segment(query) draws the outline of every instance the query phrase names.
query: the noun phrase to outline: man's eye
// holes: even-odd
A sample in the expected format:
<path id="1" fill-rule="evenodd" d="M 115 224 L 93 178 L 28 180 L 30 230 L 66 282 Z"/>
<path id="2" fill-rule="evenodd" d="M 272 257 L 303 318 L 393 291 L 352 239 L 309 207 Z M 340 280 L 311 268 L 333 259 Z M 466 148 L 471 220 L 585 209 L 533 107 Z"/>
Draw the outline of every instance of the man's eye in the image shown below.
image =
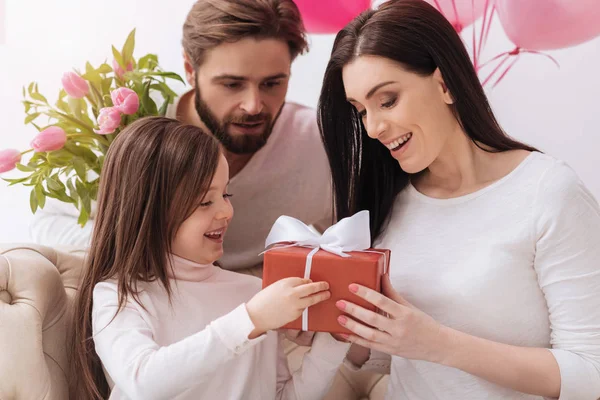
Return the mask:
<path id="1" fill-rule="evenodd" d="M 281 85 L 281 82 L 279 81 L 271 81 L 264 83 L 264 86 L 268 88 L 273 88 Z"/>

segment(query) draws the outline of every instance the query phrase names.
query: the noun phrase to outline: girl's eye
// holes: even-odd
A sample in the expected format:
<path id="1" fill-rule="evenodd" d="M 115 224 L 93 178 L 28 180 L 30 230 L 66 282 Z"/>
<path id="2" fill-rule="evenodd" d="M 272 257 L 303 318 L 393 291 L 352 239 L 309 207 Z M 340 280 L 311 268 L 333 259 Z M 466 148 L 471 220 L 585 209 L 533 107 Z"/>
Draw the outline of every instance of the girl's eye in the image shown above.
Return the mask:
<path id="1" fill-rule="evenodd" d="M 203 207 L 207 207 L 213 204 L 213 201 L 206 201 L 208 202 L 204 202 L 200 203 L 200 206 Z M 233 195 L 234 194 L 225 193 L 224 195 L 223 193 L 223 198 L 227 199 L 232 197 Z"/>

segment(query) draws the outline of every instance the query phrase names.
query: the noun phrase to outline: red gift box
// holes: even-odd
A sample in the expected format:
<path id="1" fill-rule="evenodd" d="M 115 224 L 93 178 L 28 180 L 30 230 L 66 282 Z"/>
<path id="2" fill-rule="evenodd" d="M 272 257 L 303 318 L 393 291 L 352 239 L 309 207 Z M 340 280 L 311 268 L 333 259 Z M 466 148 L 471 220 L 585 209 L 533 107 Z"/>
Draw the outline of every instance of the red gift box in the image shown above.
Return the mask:
<path id="1" fill-rule="evenodd" d="M 368 287 L 381 293 L 381 278 L 387 271 L 389 266 L 391 251 L 386 249 L 366 249 L 368 250 L 347 252 L 348 257 L 343 257 L 320 249 L 313 255 L 309 278 L 314 282 L 325 281 L 329 283 L 331 295 L 329 299 L 307 309 L 308 322 L 306 330 L 334 333 L 351 333 L 348 329 L 341 326 L 337 321 L 337 317 L 343 314 L 334 304 L 339 300 L 348 300 L 369 310 L 376 311 L 376 307 L 349 291 L 348 286 L 355 283 Z M 307 256 L 315 249 L 298 246 L 283 246 L 273 248 L 265 252 L 263 268 L 263 288 L 279 280 L 289 277 L 304 277 L 307 261 Z M 302 330 L 302 316 L 296 320 L 284 326 L 283 328 Z"/>

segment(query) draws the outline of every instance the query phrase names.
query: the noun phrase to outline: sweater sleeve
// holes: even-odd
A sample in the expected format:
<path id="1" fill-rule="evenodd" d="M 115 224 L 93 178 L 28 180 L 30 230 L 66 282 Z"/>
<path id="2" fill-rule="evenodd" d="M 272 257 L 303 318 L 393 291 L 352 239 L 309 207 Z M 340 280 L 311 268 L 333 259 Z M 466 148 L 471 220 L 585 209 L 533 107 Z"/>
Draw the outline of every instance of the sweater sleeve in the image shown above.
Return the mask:
<path id="1" fill-rule="evenodd" d="M 78 221 L 79 213 L 73 205 L 61 202 L 55 199 L 48 199 L 44 208 L 38 210 L 35 214 L 29 227 L 29 231 L 30 235 L 36 243 L 48 246 L 61 246 L 65 245 L 83 247 L 88 246 L 92 234 L 94 219 L 93 214 L 85 226 L 81 227 L 77 222 Z M 96 203 L 92 203 L 93 210 L 92 215 L 95 211 Z"/>
<path id="2" fill-rule="evenodd" d="M 304 356 L 301 367 L 293 373 L 290 372 L 286 355 L 284 354 L 282 341 L 284 336 L 279 334 L 279 343 L 277 369 L 277 400 L 319 400 L 324 398 L 330 388 L 339 367 L 343 361 L 350 344 L 337 341 L 329 333 L 317 332 L 315 336 L 311 348 Z"/>
<path id="3" fill-rule="evenodd" d="M 145 400 L 174 398 L 211 377 L 216 367 L 236 357 L 264 339 L 265 335 L 252 340 L 247 337 L 254 327 L 244 304 L 212 322 L 203 330 L 169 346 L 160 346 L 155 342 L 151 328 L 136 303 L 129 301 L 115 316 L 118 306 L 117 286 L 109 282 L 102 282 L 94 287 L 92 320 L 95 349 L 108 375 L 118 388 L 126 394 L 128 398 Z"/>
<path id="4" fill-rule="evenodd" d="M 548 304 L 551 333 L 551 351 L 559 365 L 561 380 L 560 400 L 570 400 L 599 399 L 600 393 L 600 207 L 590 192 L 586 189 L 573 170 L 562 162 L 556 162 L 545 174 L 540 182 L 534 206 L 534 214 L 536 249 L 534 266 L 538 276 L 538 281 Z"/>

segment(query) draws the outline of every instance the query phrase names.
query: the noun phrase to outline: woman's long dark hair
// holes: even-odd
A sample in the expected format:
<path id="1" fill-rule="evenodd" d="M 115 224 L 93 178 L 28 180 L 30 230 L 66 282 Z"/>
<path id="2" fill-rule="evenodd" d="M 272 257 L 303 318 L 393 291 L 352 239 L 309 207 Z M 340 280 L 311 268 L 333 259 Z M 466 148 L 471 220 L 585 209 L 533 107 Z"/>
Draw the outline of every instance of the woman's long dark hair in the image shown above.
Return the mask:
<path id="1" fill-rule="evenodd" d="M 217 140 L 197 127 L 183 124 L 171 119 L 159 117 L 149 117 L 135 121 L 121 132 L 109 148 L 100 178 L 98 210 L 89 253 L 86 262 L 81 285 L 75 300 L 73 347 L 71 399 L 97 400 L 109 398 L 110 390 L 92 340 L 92 323 L 93 291 L 96 284 L 109 279 L 117 279 L 119 311 L 129 297 L 138 302 L 138 281 L 159 281 L 170 298 L 171 292 L 167 272 L 171 244 L 181 223 L 191 215 L 208 189 L 214 175 L 221 152 Z"/>
<path id="2" fill-rule="evenodd" d="M 512 139 L 504 133 L 494 115 L 466 50 L 459 35 L 441 13 L 423 0 L 390 0 L 375 10 L 368 10 L 359 15 L 337 34 L 330 59 L 326 69 L 318 107 L 318 123 L 329 160 L 333 179 L 334 205 L 336 221 L 362 210 L 370 210 L 371 239 L 377 238 L 382 232 L 396 196 L 409 183 L 409 174 L 402 171 L 397 161 L 390 156 L 389 151 L 377 141 L 369 138 L 356 109 L 347 101 L 342 76 L 342 68 L 356 58 L 363 55 L 378 56 L 396 61 L 409 71 L 424 76 L 430 76 L 438 67 L 454 101 L 452 111 L 468 136 L 477 145 L 486 151 L 501 152 L 516 149 L 535 151 L 532 147 Z"/>

